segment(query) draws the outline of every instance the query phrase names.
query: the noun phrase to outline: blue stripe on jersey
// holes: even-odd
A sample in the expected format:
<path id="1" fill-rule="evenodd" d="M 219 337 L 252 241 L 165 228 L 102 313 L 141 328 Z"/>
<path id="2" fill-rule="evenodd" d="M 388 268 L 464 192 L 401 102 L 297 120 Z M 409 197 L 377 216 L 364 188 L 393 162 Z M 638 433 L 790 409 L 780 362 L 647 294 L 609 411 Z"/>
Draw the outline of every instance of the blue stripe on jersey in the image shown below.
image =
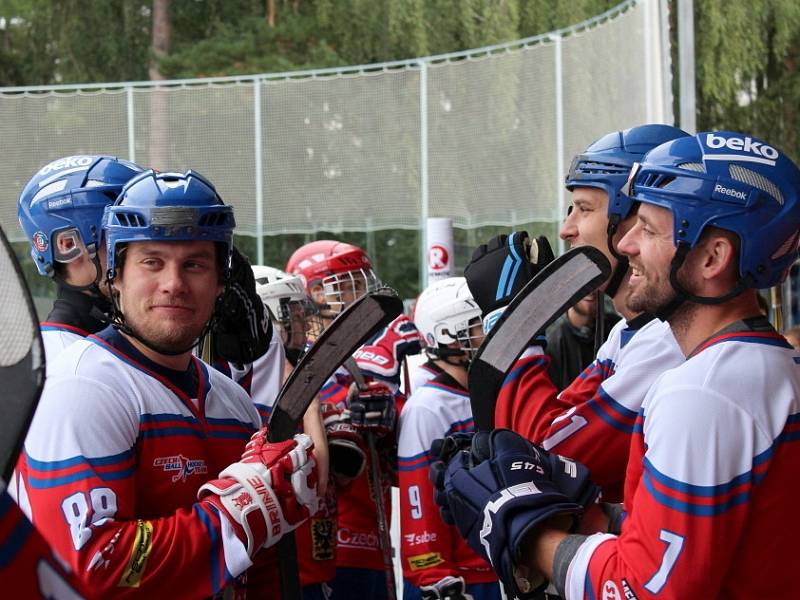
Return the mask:
<path id="1" fill-rule="evenodd" d="M 585 597 L 589 600 L 596 600 L 596 598 L 593 587 L 591 583 L 590 573 L 587 567 L 585 576 L 584 587 Z"/>
<path id="2" fill-rule="evenodd" d="M 29 482 L 32 488 L 39 489 L 46 489 L 95 477 L 105 481 L 111 481 L 128 478 L 135 473 L 136 467 L 132 459 L 134 453 L 129 450 L 117 455 L 106 457 L 90 458 L 79 456 L 57 461 L 39 461 L 32 458 L 26 453 L 26 461 L 31 470 L 29 474 Z M 80 465 L 84 467 L 67 474 L 59 476 L 38 477 L 34 474 L 33 470 L 48 473 L 53 473 L 60 470 L 69 469 Z M 97 470 L 98 467 L 116 466 L 116 470 Z M 127 463 L 131 464 L 126 468 L 121 468 Z"/>
<path id="3" fill-rule="evenodd" d="M 139 438 L 144 439 L 169 437 L 172 436 L 190 436 L 200 438 L 205 437 L 204 433 L 188 427 L 170 427 L 166 428 L 163 428 L 140 431 Z"/>
<path id="4" fill-rule="evenodd" d="M 506 385 L 514 381 L 527 370 L 532 367 L 544 364 L 546 361 L 546 355 L 536 355 L 534 356 L 526 357 L 516 363 L 517 366 L 514 367 L 505 378 L 501 387 Z"/>
<path id="5" fill-rule="evenodd" d="M 608 424 L 615 428 L 628 434 L 634 433 L 636 424 L 630 424 L 625 421 L 631 421 L 636 418 L 637 412 L 630 410 L 612 398 L 602 387 L 598 388 L 597 395 L 602 402 L 593 396 L 586 404 L 600 417 Z"/>
<path id="6" fill-rule="evenodd" d="M 445 436 L 449 435 L 453 433 L 462 432 L 469 432 L 474 431 L 474 420 L 472 416 L 471 416 L 463 420 L 453 422 L 445 433 Z"/>
<path id="7" fill-rule="evenodd" d="M 434 457 L 430 456 L 430 452 L 429 450 L 407 457 L 398 457 L 398 469 L 401 471 L 410 471 L 429 466 L 434 461 Z"/>
<path id="8" fill-rule="evenodd" d="M 87 464 L 92 467 L 99 467 L 112 465 L 125 462 L 133 457 L 133 450 L 127 450 L 119 454 L 104 457 L 88 458 L 80 455 L 71 458 L 55 461 L 39 461 L 31 457 L 25 452 L 25 459 L 28 465 L 37 470 L 42 471 L 53 471 L 67 468 L 82 464 Z"/>
<path id="9" fill-rule="evenodd" d="M 723 513 L 733 507 L 744 503 L 748 501 L 751 494 L 750 487 L 738 494 L 734 495 L 727 500 L 721 503 L 706 505 L 701 505 L 679 500 L 671 497 L 655 489 L 650 473 L 645 473 L 643 478 L 645 486 L 652 496 L 661 504 L 675 510 L 695 516 L 715 516 Z"/>
<path id="10" fill-rule="evenodd" d="M 599 375 L 604 380 L 614 373 L 614 362 L 611 358 L 600 361 L 596 360 L 583 370 L 578 377 L 583 380 Z"/>
<path id="11" fill-rule="evenodd" d="M 458 396 L 469 398 L 468 392 L 462 389 L 454 387 L 441 383 L 437 382 L 433 380 L 429 380 L 421 387 L 425 387 L 437 389 L 444 390 Z"/>
<path id="12" fill-rule="evenodd" d="M 620 333 L 620 349 L 624 348 L 633 338 L 640 329 L 634 329 L 624 328 Z"/>
<path id="13" fill-rule="evenodd" d="M 141 424 L 154 423 L 162 423 L 172 421 L 183 422 L 183 424 L 187 424 L 197 425 L 199 422 L 195 417 L 188 415 L 169 413 L 145 413 L 140 415 L 139 420 Z"/>
<path id="14" fill-rule="evenodd" d="M 18 555 L 25 545 L 33 530 L 31 523 L 19 512 L 17 522 L 9 533 L 6 539 L 0 541 L 0 568 L 6 568 Z M 7 494 L 3 494 L 3 505 L 13 501 Z M 4 517 L 8 512 L 9 506 L 3 506 L 3 513 Z"/>
<path id="15" fill-rule="evenodd" d="M 219 558 L 221 554 L 224 556 L 220 534 L 206 511 L 195 505 L 194 510 L 207 530 L 211 544 L 209 560 L 210 559 L 211 567 L 210 571 L 212 588 L 215 593 L 220 591 L 223 587 L 233 579 L 231 575 L 225 567 L 224 562 L 220 562 Z M 220 516 L 216 508 L 209 505 L 209 509 L 214 511 L 219 519 L 226 518 Z"/>

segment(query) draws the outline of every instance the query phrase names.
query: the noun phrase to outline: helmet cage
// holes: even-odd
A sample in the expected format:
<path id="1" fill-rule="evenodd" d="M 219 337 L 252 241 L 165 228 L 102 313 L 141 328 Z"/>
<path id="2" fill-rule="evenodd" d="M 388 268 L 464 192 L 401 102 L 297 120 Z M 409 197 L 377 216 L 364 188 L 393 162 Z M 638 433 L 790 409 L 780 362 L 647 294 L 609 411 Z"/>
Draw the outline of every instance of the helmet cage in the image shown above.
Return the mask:
<path id="1" fill-rule="evenodd" d="M 369 293 L 376 291 L 381 286 L 380 282 L 372 269 L 368 267 L 328 275 L 321 280 L 327 308 L 337 314 L 341 312 L 351 303 Z"/>

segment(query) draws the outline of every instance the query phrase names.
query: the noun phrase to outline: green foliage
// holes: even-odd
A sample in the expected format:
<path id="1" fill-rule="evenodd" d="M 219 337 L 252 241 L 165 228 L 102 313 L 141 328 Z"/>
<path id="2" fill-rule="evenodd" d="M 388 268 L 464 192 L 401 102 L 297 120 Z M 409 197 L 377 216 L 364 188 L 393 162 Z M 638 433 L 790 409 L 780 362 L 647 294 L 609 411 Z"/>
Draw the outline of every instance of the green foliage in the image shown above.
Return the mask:
<path id="1" fill-rule="evenodd" d="M 698 121 L 698 130 L 721 129 L 739 130 L 762 137 L 786 152 L 796 160 L 800 159 L 800 140 L 798 136 L 798 108 L 800 104 L 800 74 L 797 69 L 800 56 L 800 5 L 794 0 L 696 0 L 695 18 Z"/>
<path id="2" fill-rule="evenodd" d="M 336 0 L 276 0 L 277 20 L 273 28 L 266 21 L 266 0 L 174 0 L 171 5 L 172 53 L 158 65 L 163 74 L 171 78 L 259 73 L 371 63 L 453 52 L 522 38 L 569 26 L 610 9 L 620 0 Z M 698 114 L 698 129 L 727 128 L 756 134 L 800 160 L 798 109 L 800 105 L 800 3 L 795 0 L 694 0 Z M 0 85 L 10 85 L 137 80 L 146 78 L 150 54 L 151 0 L 0 0 Z M 406 297 L 415 296 L 418 279 L 418 232 L 396 230 L 348 234 L 318 232 L 314 238 L 335 237 L 362 245 L 372 254 L 380 274 Z M 514 129 L 503 120 L 509 112 L 492 103 L 471 108 L 489 112 L 496 121 L 496 135 L 483 140 L 488 155 L 500 156 Z M 288 235 L 265 238 L 265 262 L 280 267 L 296 247 L 313 239 L 309 236 Z M 468 258 L 469 248 L 494 233 L 488 230 L 456 230 L 456 266 L 461 269 Z M 500 72 L 491 84 L 498 102 L 514 97 L 515 79 Z M 267 159 L 277 164 L 298 159 L 289 150 L 267 146 Z M 345 171 L 359 173 L 371 156 L 368 150 L 354 154 Z M 47 294 L 50 282 L 33 274 L 30 279 L 39 294 Z M 291 119 L 308 112 L 308 107 L 279 106 Z M 242 237 L 239 242 L 255 258 L 255 239 Z M 445 181 L 457 198 L 459 181 Z M 529 224 L 529 232 L 541 231 L 544 224 Z M 673 19 L 673 35 L 676 0 L 668 2 Z M 431 135 L 449 136 L 448 131 L 431 131 Z M 323 99 L 314 97 L 307 102 L 321 104 Z M 331 145 L 343 143 L 332 134 Z M 554 225 L 548 233 L 554 239 Z"/>

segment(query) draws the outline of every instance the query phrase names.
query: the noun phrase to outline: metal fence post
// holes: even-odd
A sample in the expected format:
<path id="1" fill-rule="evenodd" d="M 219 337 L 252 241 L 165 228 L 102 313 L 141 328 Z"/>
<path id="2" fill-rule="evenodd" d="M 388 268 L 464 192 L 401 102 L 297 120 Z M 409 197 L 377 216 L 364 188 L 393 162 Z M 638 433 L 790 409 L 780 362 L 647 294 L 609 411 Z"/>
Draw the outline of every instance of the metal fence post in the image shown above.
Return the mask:
<path id="1" fill-rule="evenodd" d="M 427 220 L 429 216 L 428 163 L 428 114 L 427 91 L 427 64 L 425 60 L 419 61 L 420 69 L 420 191 L 421 197 L 420 238 L 420 253 L 419 274 L 420 292 L 427 287 Z"/>
<path id="2" fill-rule="evenodd" d="M 563 91 L 562 54 L 562 38 L 559 34 L 552 37 L 554 44 L 555 84 L 556 152 L 556 178 L 558 205 L 558 210 L 556 221 L 557 225 L 566 213 L 566 206 L 565 189 L 563 184 L 564 170 L 564 136 Z M 559 255 L 565 251 L 565 242 L 559 237 L 558 244 Z"/>
<path id="3" fill-rule="evenodd" d="M 261 90 L 261 82 L 259 78 L 253 78 L 254 100 L 254 149 L 255 171 L 256 215 L 256 224 L 257 264 L 264 265 L 264 228 L 263 215 L 264 211 L 263 182 L 262 141 Z"/>
<path id="4" fill-rule="evenodd" d="M 128 136 L 128 160 L 135 163 L 136 161 L 135 138 L 135 125 L 134 114 L 133 91 L 133 87 L 127 84 L 126 89 L 127 122 Z"/>

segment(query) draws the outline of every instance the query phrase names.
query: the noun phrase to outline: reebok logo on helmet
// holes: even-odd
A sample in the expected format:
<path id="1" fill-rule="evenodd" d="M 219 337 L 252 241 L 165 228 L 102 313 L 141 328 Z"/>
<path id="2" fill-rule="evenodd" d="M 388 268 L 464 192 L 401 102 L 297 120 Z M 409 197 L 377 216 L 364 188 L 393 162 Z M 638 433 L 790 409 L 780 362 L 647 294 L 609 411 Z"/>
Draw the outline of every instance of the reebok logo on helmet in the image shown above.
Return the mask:
<path id="1" fill-rule="evenodd" d="M 774 166 L 776 160 L 779 156 L 779 152 L 774 148 L 761 141 L 754 141 L 751 137 L 747 136 L 743 138 L 735 136 L 726 137 L 715 135 L 711 133 L 705 136 L 705 140 L 706 146 L 710 149 L 726 149 L 749 154 L 749 156 L 738 154 L 705 155 L 704 159 L 713 160 L 736 160 L 748 162 L 752 162 Z"/>
<path id="2" fill-rule="evenodd" d="M 725 187 L 719 184 L 715 184 L 714 192 L 720 194 L 732 197 L 741 200 L 747 200 L 747 195 L 745 192 Z"/>

